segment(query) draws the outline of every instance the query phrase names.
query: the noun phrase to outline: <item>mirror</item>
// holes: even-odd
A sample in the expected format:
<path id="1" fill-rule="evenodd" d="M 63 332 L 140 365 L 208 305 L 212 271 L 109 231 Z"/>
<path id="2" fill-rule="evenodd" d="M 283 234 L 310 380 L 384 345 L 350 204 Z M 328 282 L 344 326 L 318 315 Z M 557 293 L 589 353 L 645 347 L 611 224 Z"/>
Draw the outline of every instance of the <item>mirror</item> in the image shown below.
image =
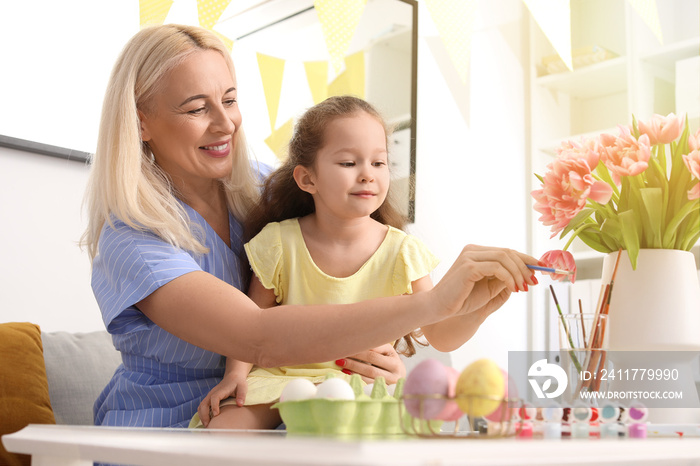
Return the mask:
<path id="1" fill-rule="evenodd" d="M 399 199 L 398 204 L 410 222 L 414 222 L 416 122 L 417 28 L 417 5 L 415 0 L 368 0 L 346 53 L 343 67 L 337 71 L 332 64 L 317 12 L 311 0 L 254 0 L 227 17 L 222 17 L 215 29 L 235 41 L 232 53 L 236 67 L 240 101 L 249 143 L 259 160 L 274 165 L 283 153 L 285 144 L 289 139 L 293 122 L 304 110 L 328 96 L 342 94 L 353 94 L 364 98 L 374 105 L 395 130 L 390 140 L 390 159 L 393 195 Z"/>

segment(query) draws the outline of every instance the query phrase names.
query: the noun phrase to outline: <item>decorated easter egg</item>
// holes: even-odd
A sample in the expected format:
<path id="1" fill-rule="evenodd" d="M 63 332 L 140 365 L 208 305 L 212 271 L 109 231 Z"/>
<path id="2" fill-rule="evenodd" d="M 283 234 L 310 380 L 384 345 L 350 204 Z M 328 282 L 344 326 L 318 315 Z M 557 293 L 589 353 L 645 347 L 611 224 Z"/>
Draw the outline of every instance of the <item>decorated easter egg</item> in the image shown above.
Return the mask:
<path id="1" fill-rule="evenodd" d="M 355 400 L 355 394 L 349 383 L 342 379 L 338 378 L 328 378 L 318 385 L 315 398 L 342 400 Z"/>
<path id="2" fill-rule="evenodd" d="M 504 380 L 504 391 L 503 400 L 493 412 L 484 416 L 488 420 L 494 422 L 506 422 L 510 420 L 515 413 L 517 402 L 515 401 L 508 401 L 517 399 L 518 394 L 516 385 L 512 379 L 505 370 L 501 369 Z"/>
<path id="3" fill-rule="evenodd" d="M 463 412 L 471 416 L 485 416 L 495 411 L 499 406 L 504 396 L 505 384 L 503 374 L 499 366 L 492 360 L 484 358 L 473 362 L 464 369 L 458 379 L 456 389 L 458 405 Z"/>
<path id="4" fill-rule="evenodd" d="M 310 380 L 303 378 L 294 378 L 285 385 L 280 397 L 280 402 L 303 400 L 313 398 L 316 396 L 317 388 Z"/>
<path id="5" fill-rule="evenodd" d="M 437 415 L 441 413 L 445 405 L 448 394 L 449 386 L 448 373 L 445 366 L 436 359 L 426 359 L 414 367 L 407 377 L 403 388 L 403 392 L 406 409 L 413 417 L 425 419 L 436 419 Z"/>
<path id="6" fill-rule="evenodd" d="M 446 369 L 448 377 L 448 399 L 440 413 L 435 417 L 437 419 L 449 422 L 451 421 L 455 421 L 460 418 L 463 414 L 459 406 L 455 400 L 456 390 L 456 386 L 460 373 L 452 367 L 447 366 Z"/>

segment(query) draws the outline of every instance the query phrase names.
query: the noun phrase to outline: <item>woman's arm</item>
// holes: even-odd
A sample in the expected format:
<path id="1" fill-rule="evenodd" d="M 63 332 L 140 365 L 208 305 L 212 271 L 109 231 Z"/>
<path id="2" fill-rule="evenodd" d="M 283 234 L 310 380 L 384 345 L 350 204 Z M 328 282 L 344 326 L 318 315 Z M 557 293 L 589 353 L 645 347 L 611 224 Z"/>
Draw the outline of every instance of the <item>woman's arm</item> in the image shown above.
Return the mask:
<path id="1" fill-rule="evenodd" d="M 396 383 L 398 379 L 405 376 L 405 367 L 397 352 L 389 343 L 381 346 L 367 350 L 336 361 L 346 371 L 359 374 L 366 383 L 373 383 L 376 378 L 380 376 L 384 378 L 388 384 Z M 278 304 L 273 290 L 265 288 L 254 273 L 247 295 L 261 308 L 268 308 Z"/>
<path id="2" fill-rule="evenodd" d="M 208 350 L 264 367 L 270 367 L 332 360 L 378 346 L 401 337 L 416 328 L 427 326 L 456 315 L 463 315 L 484 309 L 494 310 L 501 305 L 518 284 L 525 282 L 534 285 L 527 264 L 537 264 L 537 259 L 506 249 L 467 246 L 462 252 L 448 272 L 432 290 L 411 295 L 383 298 L 348 305 L 275 306 L 263 310 L 240 291 L 205 272 L 191 272 L 169 282 L 138 303 L 138 307 L 157 325 L 184 340 Z"/>
<path id="3" fill-rule="evenodd" d="M 451 317 L 437 323 L 425 326 L 421 330 L 428 341 L 437 351 L 446 352 L 456 350 L 472 337 L 486 318 L 500 306 L 496 306 L 497 302 L 492 305 L 468 314 Z M 433 286 L 432 281 L 428 275 L 412 283 L 413 293 L 417 292 L 430 290 Z M 509 297 L 510 293 L 502 295 L 503 303 Z"/>

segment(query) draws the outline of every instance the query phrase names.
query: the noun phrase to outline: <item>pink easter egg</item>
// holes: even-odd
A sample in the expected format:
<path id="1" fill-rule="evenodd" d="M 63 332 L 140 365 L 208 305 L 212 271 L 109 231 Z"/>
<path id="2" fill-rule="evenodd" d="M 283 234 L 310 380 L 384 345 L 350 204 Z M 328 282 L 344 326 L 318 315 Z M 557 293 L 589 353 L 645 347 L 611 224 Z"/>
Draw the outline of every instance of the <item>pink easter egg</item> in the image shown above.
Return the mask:
<path id="1" fill-rule="evenodd" d="M 407 410 L 414 418 L 429 419 L 435 419 L 445 406 L 449 388 L 448 373 L 445 366 L 439 361 L 435 359 L 426 359 L 414 367 L 407 377 L 403 388 L 404 402 Z"/>
<path id="2" fill-rule="evenodd" d="M 448 377 L 448 399 L 443 409 L 435 418 L 449 422 L 454 421 L 460 418 L 463 414 L 457 403 L 454 400 L 456 393 L 456 389 L 457 379 L 459 378 L 460 372 L 453 368 L 448 366 L 446 369 Z"/>
<path id="3" fill-rule="evenodd" d="M 510 420 L 515 413 L 517 402 L 511 402 L 503 401 L 495 411 L 485 416 L 486 419 L 493 422 L 506 422 Z M 505 370 L 501 369 L 503 376 L 506 381 L 503 398 L 504 400 L 517 398 L 518 394 L 516 385 L 512 379 Z"/>

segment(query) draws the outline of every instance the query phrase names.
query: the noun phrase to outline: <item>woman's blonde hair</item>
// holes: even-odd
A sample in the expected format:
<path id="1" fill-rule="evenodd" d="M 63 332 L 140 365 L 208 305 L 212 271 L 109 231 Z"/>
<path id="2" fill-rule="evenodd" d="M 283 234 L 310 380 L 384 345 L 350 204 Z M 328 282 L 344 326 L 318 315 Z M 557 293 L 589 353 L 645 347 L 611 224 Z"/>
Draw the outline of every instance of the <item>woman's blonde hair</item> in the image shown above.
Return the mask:
<path id="1" fill-rule="evenodd" d="M 207 249 L 191 229 L 188 216 L 178 201 L 168 175 L 156 164 L 146 143 L 142 141 L 138 111 L 148 109 L 152 98 L 159 90 L 166 75 L 192 53 L 203 50 L 215 50 L 224 57 L 232 76 L 235 72 L 230 54 L 220 39 L 211 32 L 199 27 L 170 24 L 142 29 L 127 43 L 114 66 L 104 98 L 96 152 L 92 159 L 92 167 L 85 199 L 88 211 L 88 226 L 81 240 L 81 245 L 86 246 L 91 259 L 96 256 L 99 236 L 106 221 L 111 225 L 112 215 L 133 228 L 151 232 L 170 244 L 197 253 L 205 253 Z M 242 129 L 238 129 L 234 136 L 233 168 L 230 177 L 220 180 L 226 195 L 229 208 L 237 219 L 243 221 L 259 196 L 258 180 L 249 160 L 246 140 Z"/>

